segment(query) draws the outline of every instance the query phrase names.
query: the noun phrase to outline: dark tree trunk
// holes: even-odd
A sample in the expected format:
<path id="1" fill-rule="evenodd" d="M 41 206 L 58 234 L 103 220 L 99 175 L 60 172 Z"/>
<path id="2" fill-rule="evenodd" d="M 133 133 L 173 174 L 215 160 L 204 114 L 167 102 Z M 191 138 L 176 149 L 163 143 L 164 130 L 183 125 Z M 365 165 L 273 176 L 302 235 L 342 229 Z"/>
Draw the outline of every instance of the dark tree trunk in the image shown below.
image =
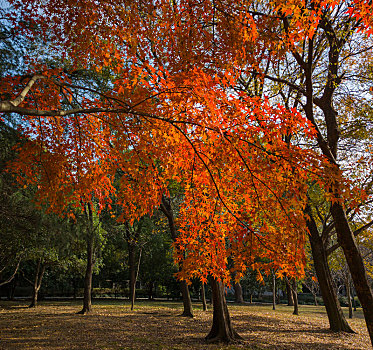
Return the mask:
<path id="1" fill-rule="evenodd" d="M 148 300 L 153 300 L 153 284 L 154 286 L 153 282 L 148 282 L 147 286 L 148 288 L 147 287 L 148 293 Z"/>
<path id="2" fill-rule="evenodd" d="M 277 309 L 276 308 L 276 277 L 274 272 L 273 274 L 272 287 L 272 291 L 273 295 L 272 302 L 273 310 Z"/>
<path id="3" fill-rule="evenodd" d="M 92 298 L 91 294 L 92 288 L 93 266 L 94 266 L 93 257 L 93 239 L 92 234 L 87 240 L 87 260 L 85 276 L 84 283 L 83 308 L 82 310 L 77 313 L 80 314 L 86 314 L 91 312 L 92 310 Z"/>
<path id="4" fill-rule="evenodd" d="M 18 282 L 18 280 L 17 275 L 10 283 L 7 287 L 7 298 L 9 301 L 13 301 L 15 296 L 15 292 Z"/>
<path id="5" fill-rule="evenodd" d="M 188 286 L 186 282 L 184 280 L 180 282 L 181 286 L 182 297 L 183 301 L 183 308 L 184 306 L 183 312 L 181 315 L 181 316 L 188 317 L 194 317 L 193 312 L 191 300 Z"/>
<path id="6" fill-rule="evenodd" d="M 212 294 L 213 304 L 213 322 L 212 327 L 209 333 L 205 339 L 209 342 L 221 342 L 230 343 L 242 339 L 234 330 L 232 326 L 226 301 L 224 291 L 224 287 L 223 283 L 216 280 L 212 278 L 211 281 Z"/>
<path id="7" fill-rule="evenodd" d="M 203 311 L 207 311 L 207 306 L 205 290 L 204 282 L 202 282 L 201 285 L 201 296 L 203 308 Z"/>
<path id="8" fill-rule="evenodd" d="M 38 298 L 38 293 L 40 289 L 42 281 L 46 266 L 47 265 L 43 264 L 42 258 L 39 258 L 36 270 L 33 286 L 33 292 L 31 302 L 28 308 L 32 308 L 37 306 Z"/>
<path id="9" fill-rule="evenodd" d="M 294 306 L 293 294 L 292 291 L 288 278 L 285 278 L 286 290 L 288 302 L 287 306 L 288 305 L 289 306 Z"/>
<path id="10" fill-rule="evenodd" d="M 77 296 L 77 282 L 75 278 L 74 278 L 72 283 L 73 285 L 73 299 L 76 300 Z"/>
<path id="11" fill-rule="evenodd" d="M 373 345 L 373 296 L 372 291 L 369 285 L 362 257 L 358 249 L 354 235 L 348 223 L 347 217 L 342 205 L 338 203 L 334 203 L 331 208 L 331 212 L 334 220 L 339 244 L 342 248 L 352 277 L 357 294 L 363 309 L 365 320 L 372 345 Z"/>
<path id="12" fill-rule="evenodd" d="M 291 292 L 293 295 L 294 304 L 294 308 L 293 315 L 299 315 L 298 298 L 297 286 L 297 282 L 294 277 L 294 279 L 292 279 L 291 288 Z"/>
<path id="13" fill-rule="evenodd" d="M 244 303 L 242 287 L 240 283 L 241 282 L 235 282 L 233 285 L 235 293 L 235 302 L 240 304 Z"/>
<path id="14" fill-rule="evenodd" d="M 172 240 L 175 242 L 177 237 L 177 230 L 175 225 L 175 221 L 170 201 L 170 199 L 162 195 L 162 201 L 160 207 L 161 210 L 167 218 L 168 220 Z M 185 281 L 181 281 L 180 284 L 183 301 L 184 310 L 181 316 L 193 317 L 193 310 L 189 290 L 187 283 Z M 183 268 L 179 265 L 179 269 Z"/>
<path id="15" fill-rule="evenodd" d="M 327 136 L 326 140 L 318 128 L 317 140 L 322 153 L 326 156 L 330 163 L 338 169 L 337 156 L 338 142 L 340 134 L 338 123 L 337 113 L 333 107 L 333 94 L 337 85 L 334 79 L 338 74 L 338 65 L 339 61 L 340 47 L 336 40 L 332 35 L 330 30 L 324 31 L 332 45 L 330 45 L 328 78 L 321 98 L 314 99 L 312 87 L 312 65 L 310 62 L 306 70 L 306 79 L 307 101 L 304 108 L 307 118 L 317 127 L 314 116 L 313 107 L 313 103 L 316 103 L 318 107 L 322 109 L 326 126 Z M 354 235 L 349 225 L 345 210 L 343 206 L 343 200 L 339 192 L 340 183 L 336 174 L 334 183 L 334 187 L 330 194 L 335 198 L 331 204 L 331 212 L 339 244 L 342 248 L 354 283 L 357 294 L 362 305 L 366 324 L 372 345 L 373 345 L 373 294 L 368 282 L 362 258 L 357 246 Z"/>
<path id="16" fill-rule="evenodd" d="M 299 315 L 298 299 L 297 288 L 297 284 L 295 279 L 293 279 L 292 282 L 292 292 L 294 303 L 294 309 L 293 314 L 295 315 Z"/>
<path id="17" fill-rule="evenodd" d="M 352 294 L 353 310 L 355 312 L 357 311 L 357 307 L 356 303 L 357 305 L 355 298 L 354 288 L 352 288 L 352 292 L 351 294 Z"/>
<path id="18" fill-rule="evenodd" d="M 128 251 L 129 257 L 128 255 L 129 275 L 130 279 L 129 284 L 129 296 L 131 304 L 131 311 L 134 308 L 136 284 L 136 276 L 135 255 L 135 244 L 134 244 L 129 241 L 128 244 Z"/>
<path id="19" fill-rule="evenodd" d="M 307 222 L 307 226 L 310 234 L 309 238 L 310 240 L 314 266 L 319 284 L 321 293 L 327 313 L 330 327 L 331 330 L 337 332 L 341 331 L 353 333 L 353 331 L 346 320 L 340 305 L 332 278 L 327 260 L 327 256 L 325 247 L 312 215 L 309 215 L 309 219 Z"/>
<path id="20" fill-rule="evenodd" d="M 86 238 L 87 250 L 87 260 L 84 284 L 83 309 L 77 314 L 86 314 L 92 312 L 92 282 L 94 262 L 94 233 L 95 235 L 93 224 L 93 215 L 92 208 L 90 202 L 84 206 L 84 210 L 87 224 L 87 234 Z"/>
<path id="21" fill-rule="evenodd" d="M 348 302 L 349 314 L 349 318 L 352 319 L 353 317 L 353 311 L 351 297 L 351 290 L 350 281 L 350 277 L 347 275 L 345 279 L 345 283 L 347 298 Z"/>

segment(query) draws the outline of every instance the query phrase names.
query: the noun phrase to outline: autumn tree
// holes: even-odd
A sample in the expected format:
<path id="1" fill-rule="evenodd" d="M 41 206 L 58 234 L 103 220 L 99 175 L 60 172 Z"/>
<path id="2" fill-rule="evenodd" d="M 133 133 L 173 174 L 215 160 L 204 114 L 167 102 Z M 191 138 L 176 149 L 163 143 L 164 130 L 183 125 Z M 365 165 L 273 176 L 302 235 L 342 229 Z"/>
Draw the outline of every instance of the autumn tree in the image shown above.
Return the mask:
<path id="1" fill-rule="evenodd" d="M 183 267 L 178 276 L 185 281 L 196 276 L 205 282 L 208 274 L 212 276 L 214 307 L 213 325 L 208 339 L 230 341 L 239 338 L 231 324 L 224 297 L 224 283 L 229 283 L 232 272 L 238 281 L 247 267 L 267 273 L 275 269 L 279 276 L 299 277 L 303 274 L 306 219 L 303 214 L 309 181 L 318 181 L 328 193 L 338 238 L 347 258 L 366 317 L 369 332 L 373 335 L 372 308 L 373 300 L 342 202 L 352 193 L 337 160 L 338 123 L 333 105 L 334 94 L 344 78 L 338 72 L 338 64 L 347 62 L 350 55 L 344 49 L 364 31 L 370 33 L 369 4 L 363 1 L 340 2 L 328 1 L 300 3 L 293 1 L 242 2 L 233 1 L 171 2 L 167 1 L 94 3 L 88 0 L 77 4 L 63 1 L 13 1 L 15 7 L 32 26 L 23 28 L 24 33 L 32 38 L 36 27 L 48 40 L 48 50 L 57 62 L 68 61 L 69 69 L 49 65 L 44 61 L 32 56 L 27 82 L 11 74 L 2 80 L 1 91 L 9 96 L 0 102 L 0 111 L 18 113 L 25 116 L 22 131 L 31 141 L 21 150 L 19 160 L 13 168 L 19 170 L 21 183 L 38 183 L 40 202 L 49 203 L 51 210 L 60 211 L 68 203 L 92 203 L 94 197 L 101 208 L 115 191 L 113 184 L 115 171 L 119 168 L 125 173 L 118 194 L 128 217 L 135 219 L 153 211 L 166 193 L 168 180 L 181 181 L 185 189 L 185 196 L 178 220 L 179 234 L 175 243 L 176 259 Z M 263 90 L 263 79 L 281 83 L 293 92 L 292 98 L 300 101 L 291 108 L 279 104 L 270 91 Z M 105 91 L 89 84 L 86 75 L 74 81 L 74 73 L 81 71 L 107 72 L 111 76 Z M 315 137 L 323 156 L 294 142 L 285 142 L 292 134 L 309 143 Z M 294 82 L 272 73 L 281 71 L 284 60 L 290 62 L 292 76 L 303 77 Z M 246 92 L 242 85 L 262 90 L 253 95 Z M 329 50 L 328 57 L 319 54 L 325 47 Z M 142 185 L 136 189 L 132 186 L 134 178 Z M 136 198 L 142 206 L 129 205 Z M 255 259 L 259 256 L 265 258 L 266 265 Z M 228 258 L 235 262 L 229 272 Z M 129 149 L 133 151 L 134 157 L 126 156 Z"/>

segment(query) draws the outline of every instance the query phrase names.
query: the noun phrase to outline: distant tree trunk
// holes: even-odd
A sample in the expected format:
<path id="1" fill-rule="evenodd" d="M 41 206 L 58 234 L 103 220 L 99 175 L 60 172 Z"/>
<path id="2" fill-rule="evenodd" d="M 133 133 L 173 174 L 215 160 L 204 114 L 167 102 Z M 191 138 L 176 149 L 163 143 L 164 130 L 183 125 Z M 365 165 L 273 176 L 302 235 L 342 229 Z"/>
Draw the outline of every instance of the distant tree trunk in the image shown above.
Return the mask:
<path id="1" fill-rule="evenodd" d="M 293 314 L 295 315 L 299 315 L 298 298 L 297 287 L 297 283 L 295 277 L 292 281 L 291 286 L 294 303 L 294 309 Z"/>
<path id="2" fill-rule="evenodd" d="M 231 322 L 225 296 L 223 283 L 216 280 L 212 277 L 211 282 L 213 305 L 213 322 L 212 327 L 209 333 L 205 339 L 209 342 L 221 342 L 230 343 L 242 339 L 233 328 Z"/>
<path id="3" fill-rule="evenodd" d="M 148 289 L 147 287 L 148 293 L 148 299 L 151 300 L 153 299 L 153 285 L 154 285 L 152 281 L 150 282 L 148 282 L 147 285 Z"/>
<path id="4" fill-rule="evenodd" d="M 351 294 L 352 294 L 353 310 L 355 312 L 357 311 L 357 307 L 356 303 L 357 305 L 355 298 L 354 288 L 352 288 L 352 292 Z"/>
<path id="5" fill-rule="evenodd" d="M 87 260 L 85 276 L 84 283 L 83 308 L 78 314 L 86 314 L 92 312 L 92 294 L 91 296 L 92 288 L 92 282 L 94 262 L 94 236 L 93 219 L 93 215 L 91 206 L 89 203 L 87 204 L 88 212 L 85 208 L 85 212 L 87 220 L 87 229 L 88 233 L 86 238 L 87 250 Z"/>
<path id="6" fill-rule="evenodd" d="M 347 298 L 348 302 L 349 314 L 349 318 L 352 319 L 353 317 L 353 311 L 351 297 L 351 290 L 350 281 L 350 277 L 347 275 L 345 279 L 345 283 Z"/>
<path id="7" fill-rule="evenodd" d="M 252 298 L 253 300 L 253 295 L 254 294 L 250 293 L 250 297 L 249 301 L 251 305 L 253 301 Z"/>
<path id="8" fill-rule="evenodd" d="M 234 282 L 233 287 L 234 287 L 235 295 L 235 302 L 240 304 L 244 303 L 242 287 L 240 283 L 241 282 Z"/>
<path id="9" fill-rule="evenodd" d="M 12 274 L 5 280 L 1 282 L 0 283 L 0 287 L 9 283 L 14 279 L 19 269 L 20 264 L 22 259 L 22 254 L 18 259 L 18 261 L 14 269 Z"/>
<path id="10" fill-rule="evenodd" d="M 327 256 L 325 247 L 321 237 L 318 231 L 317 226 L 311 214 L 308 219 L 307 226 L 310 234 L 309 237 L 312 253 L 314 266 L 319 284 L 321 293 L 328 317 L 330 328 L 333 331 L 342 331 L 350 333 L 354 332 L 348 324 L 342 310 L 337 296 L 327 260 Z M 306 211 L 310 212 L 309 206 Z"/>
<path id="11" fill-rule="evenodd" d="M 31 303 L 28 308 L 32 308 L 37 306 L 38 297 L 38 293 L 40 289 L 42 281 L 46 266 L 43 262 L 43 258 L 39 258 L 36 270 L 33 286 L 33 291 L 32 296 Z"/>
<path id="12" fill-rule="evenodd" d="M 77 296 L 77 281 L 75 277 L 74 277 L 72 281 L 73 289 L 73 299 L 76 300 Z"/>
<path id="13" fill-rule="evenodd" d="M 133 243 L 131 237 L 128 236 L 127 242 L 128 250 L 128 264 L 130 281 L 129 285 L 130 289 L 130 293 L 129 297 L 131 304 L 131 309 L 132 311 L 135 303 L 136 293 L 136 267 L 135 254 L 135 250 L 136 244 Z"/>
<path id="14" fill-rule="evenodd" d="M 15 296 L 15 292 L 18 282 L 18 275 L 16 275 L 14 279 L 8 284 L 6 291 L 7 295 L 7 299 L 10 301 L 13 301 Z"/>
<path id="15" fill-rule="evenodd" d="M 177 232 L 171 204 L 169 199 L 162 195 L 162 199 L 160 207 L 161 210 L 167 218 L 168 220 L 172 240 L 175 242 L 177 237 Z M 180 284 L 183 303 L 184 308 L 183 312 L 181 316 L 189 317 L 193 317 L 193 310 L 189 290 L 187 283 L 185 281 L 181 281 Z M 183 268 L 179 265 L 179 269 Z"/>
<path id="16" fill-rule="evenodd" d="M 276 308 L 276 278 L 275 273 L 273 273 L 272 288 L 272 292 L 273 296 L 272 301 L 273 310 L 277 309 Z"/>
<path id="17" fill-rule="evenodd" d="M 207 311 L 207 305 L 205 291 L 204 282 L 202 282 L 201 285 L 201 296 L 203 308 L 203 311 Z"/>
<path id="18" fill-rule="evenodd" d="M 286 290 L 288 302 L 288 304 L 286 305 L 290 306 L 294 306 L 294 302 L 292 290 L 289 282 L 288 278 L 285 278 Z"/>
<path id="19" fill-rule="evenodd" d="M 93 265 L 94 267 L 93 258 L 93 237 L 87 239 L 87 260 L 85 276 L 84 283 L 83 307 L 83 309 L 77 314 L 86 314 L 91 312 L 92 310 L 92 297 L 91 295 L 92 287 Z"/>
<path id="20" fill-rule="evenodd" d="M 130 241 L 128 241 L 128 255 L 129 275 L 130 279 L 129 284 L 129 295 L 131 306 L 131 311 L 134 308 L 136 284 L 136 276 L 135 255 L 135 244 L 134 244 Z"/>

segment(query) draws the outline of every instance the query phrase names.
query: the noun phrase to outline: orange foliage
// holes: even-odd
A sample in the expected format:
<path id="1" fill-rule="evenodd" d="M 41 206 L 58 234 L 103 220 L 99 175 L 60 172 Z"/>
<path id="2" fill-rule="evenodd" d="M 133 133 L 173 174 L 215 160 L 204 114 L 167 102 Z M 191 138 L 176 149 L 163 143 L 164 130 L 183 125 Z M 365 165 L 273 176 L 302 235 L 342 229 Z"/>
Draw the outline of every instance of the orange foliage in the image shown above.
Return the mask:
<path id="1" fill-rule="evenodd" d="M 303 40 L 314 35 L 323 10 L 339 5 L 341 1 L 316 1 L 307 9 L 297 0 L 257 1 L 129 1 L 12 1 L 25 20 L 35 22 L 48 39 L 50 55 L 66 61 L 65 74 L 62 69 L 51 69 L 36 60 L 32 70 L 43 74 L 46 78 L 38 82 L 33 91 L 33 98 L 27 97 L 21 107 L 38 110 L 34 113 L 24 113 L 22 132 L 31 140 L 20 150 L 20 158 L 13 166 L 24 183 L 37 183 L 40 202 L 48 204 L 53 211 L 65 210 L 67 206 L 96 198 L 103 207 L 114 193 L 123 207 L 123 219 L 132 219 L 153 211 L 157 206 L 170 181 L 176 181 L 186 189 L 178 223 L 180 229 L 175 258 L 184 262 L 179 277 L 187 279 L 196 276 L 204 280 L 208 273 L 229 282 L 228 257 L 233 259 L 233 269 L 238 279 L 247 267 L 268 271 L 273 268 L 290 276 L 303 275 L 305 231 L 303 210 L 309 181 L 316 181 L 327 187 L 333 185 L 327 174 L 331 171 L 317 154 L 283 140 L 286 135 L 300 135 L 305 138 L 313 138 L 316 132 L 298 111 L 272 104 L 264 97 L 250 95 L 237 89 L 238 78 L 255 72 L 260 83 L 265 72 L 265 62 L 282 59 Z M 71 77 L 79 70 L 86 70 L 110 76 L 110 89 L 99 92 L 87 84 L 77 85 Z M 369 20 L 368 2 L 354 1 L 346 10 L 353 16 Z M 11 86 L 20 85 L 19 78 L 11 78 L 0 90 L 19 92 Z M 113 187 L 114 176 L 118 171 L 122 174 L 120 189 L 117 193 Z M 33 26 L 22 29 L 32 37 Z"/>

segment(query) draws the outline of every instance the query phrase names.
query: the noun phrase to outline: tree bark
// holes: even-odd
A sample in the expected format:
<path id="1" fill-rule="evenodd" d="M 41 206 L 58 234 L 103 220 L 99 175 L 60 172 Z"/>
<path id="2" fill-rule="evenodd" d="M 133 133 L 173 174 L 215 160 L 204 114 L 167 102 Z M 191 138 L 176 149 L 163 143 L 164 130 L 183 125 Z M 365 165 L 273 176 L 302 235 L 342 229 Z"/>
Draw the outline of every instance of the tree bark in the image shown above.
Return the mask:
<path id="1" fill-rule="evenodd" d="M 235 282 L 233 285 L 235 293 L 235 302 L 240 304 L 244 303 L 242 287 L 240 283 L 241 282 Z"/>
<path id="2" fill-rule="evenodd" d="M 91 237 L 87 238 L 87 260 L 84 284 L 83 308 L 82 310 L 77 313 L 80 314 L 86 314 L 91 312 L 92 310 L 92 298 L 91 294 L 92 288 L 93 266 L 94 266 L 93 257 L 93 238 L 91 233 Z"/>
<path id="3" fill-rule="evenodd" d="M 212 278 L 211 281 L 212 294 L 213 304 L 213 322 L 212 327 L 209 333 L 205 339 L 209 342 L 221 342 L 230 343 L 235 342 L 242 339 L 233 328 L 231 322 L 227 305 L 224 292 L 224 287 L 223 283 L 216 280 L 217 279 Z"/>
<path id="4" fill-rule="evenodd" d="M 294 302 L 294 308 L 293 315 L 299 315 L 298 298 L 297 290 L 297 286 L 296 279 L 293 279 L 292 282 L 292 287 L 291 285 L 292 294 Z"/>
<path id="5" fill-rule="evenodd" d="M 193 312 L 191 300 L 188 286 L 186 281 L 183 280 L 179 283 L 181 284 L 181 288 L 183 303 L 183 308 L 184 306 L 183 312 L 181 315 L 181 316 L 188 317 L 194 317 Z"/>
<path id="6" fill-rule="evenodd" d="M 276 277 L 274 272 L 273 274 L 272 287 L 272 291 L 273 295 L 272 302 L 273 310 L 277 309 L 276 308 Z"/>
<path id="7" fill-rule="evenodd" d="M 38 298 L 38 293 L 40 289 L 46 266 L 43 262 L 43 258 L 39 258 L 35 275 L 33 286 L 33 292 L 32 296 L 31 303 L 28 308 L 32 308 L 37 306 Z"/>
<path id="8" fill-rule="evenodd" d="M 162 196 L 162 199 L 160 207 L 161 210 L 167 218 L 169 225 L 172 240 L 175 242 L 177 237 L 177 233 L 174 216 L 169 198 Z M 180 284 L 183 301 L 184 310 L 181 316 L 193 317 L 193 310 L 189 290 L 187 283 L 185 281 L 181 281 Z M 183 268 L 179 265 L 179 269 Z"/>
<path id="9" fill-rule="evenodd" d="M 148 289 L 147 287 L 148 293 L 148 300 L 153 300 L 153 285 L 155 284 L 151 281 L 152 282 L 148 282 L 147 285 Z"/>
<path id="10" fill-rule="evenodd" d="M 201 294 L 203 309 L 203 311 L 207 311 L 207 304 L 206 299 L 204 282 L 202 282 L 201 285 Z"/>
<path id="11" fill-rule="evenodd" d="M 355 298 L 354 288 L 352 288 L 352 294 L 351 292 L 352 296 L 353 310 L 355 312 L 357 311 L 357 307 L 356 303 L 357 305 Z"/>
<path id="12" fill-rule="evenodd" d="M 348 303 L 349 313 L 349 318 L 352 319 L 353 317 L 353 311 L 351 297 L 350 276 L 349 278 L 348 274 L 345 279 L 346 294 Z"/>
<path id="13" fill-rule="evenodd" d="M 326 21 L 323 24 L 323 30 L 329 42 L 329 52 L 328 73 L 326 83 L 321 97 L 313 97 L 312 65 L 313 41 L 309 49 L 309 58 L 305 70 L 306 102 L 304 109 L 307 119 L 314 125 L 317 132 L 317 142 L 324 156 L 326 156 L 330 164 L 335 167 L 338 172 L 340 171 L 337 161 L 337 157 L 338 143 L 340 135 L 337 114 L 333 106 L 333 94 L 339 83 L 337 80 L 340 54 L 342 46 L 347 41 L 339 40 L 333 35 L 333 28 L 328 28 L 332 25 Z M 343 250 L 355 287 L 355 288 L 363 309 L 365 320 L 372 345 L 373 345 L 373 294 L 368 282 L 362 257 L 358 249 L 354 235 L 349 225 L 345 210 L 342 204 L 344 201 L 339 192 L 341 185 L 339 178 L 339 174 L 334 175 L 334 183 L 330 193 L 334 198 L 331 202 L 331 213 L 334 223 L 338 241 Z M 320 130 L 316 122 L 313 109 L 313 104 L 315 104 L 323 111 L 326 128 L 326 140 Z"/>
<path id="14" fill-rule="evenodd" d="M 369 285 L 362 257 L 358 249 L 354 235 L 348 223 L 345 211 L 340 203 L 334 203 L 331 207 L 331 211 L 335 224 L 339 244 L 341 245 L 354 283 L 355 289 L 363 309 L 365 320 L 372 345 L 373 345 L 373 296 L 372 291 Z"/>
<path id="15" fill-rule="evenodd" d="M 309 220 L 307 221 L 307 225 L 310 235 L 309 237 L 310 241 L 314 265 L 318 281 L 319 281 L 320 289 L 324 304 L 327 312 L 330 328 L 333 331 L 337 332 L 342 331 L 350 333 L 354 333 L 346 320 L 342 310 L 337 296 L 327 260 L 326 250 L 321 237 L 319 234 L 317 227 L 312 215 L 309 215 Z"/>
<path id="16" fill-rule="evenodd" d="M 288 302 L 288 304 L 286 305 L 290 306 L 294 306 L 294 302 L 292 290 L 289 282 L 288 278 L 285 278 L 286 290 Z"/>
<path id="17" fill-rule="evenodd" d="M 134 244 L 129 241 L 128 242 L 128 249 L 129 257 L 128 255 L 129 273 L 130 280 L 129 283 L 129 296 L 131 304 L 131 311 L 134 308 L 136 284 L 136 277 L 135 256 L 135 244 Z"/>

